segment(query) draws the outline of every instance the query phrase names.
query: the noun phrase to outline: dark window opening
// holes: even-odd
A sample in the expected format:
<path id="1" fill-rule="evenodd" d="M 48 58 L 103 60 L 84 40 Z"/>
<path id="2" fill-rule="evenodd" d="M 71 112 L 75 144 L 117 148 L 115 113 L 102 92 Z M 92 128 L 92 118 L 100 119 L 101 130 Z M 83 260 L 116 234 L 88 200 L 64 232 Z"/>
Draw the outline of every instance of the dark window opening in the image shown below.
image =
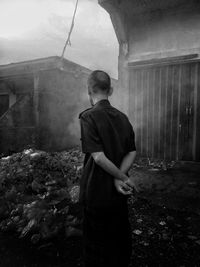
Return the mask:
<path id="1" fill-rule="evenodd" d="M 9 95 L 5 94 L 7 95 L 0 95 L 0 118 L 9 108 Z"/>

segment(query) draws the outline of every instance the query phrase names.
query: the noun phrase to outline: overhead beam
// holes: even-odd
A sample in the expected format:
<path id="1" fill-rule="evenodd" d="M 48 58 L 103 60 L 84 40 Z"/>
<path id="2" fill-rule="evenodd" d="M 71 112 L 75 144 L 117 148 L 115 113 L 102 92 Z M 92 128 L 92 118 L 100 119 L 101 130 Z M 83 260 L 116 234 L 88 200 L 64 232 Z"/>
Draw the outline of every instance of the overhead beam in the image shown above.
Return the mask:
<path id="1" fill-rule="evenodd" d="M 111 0 L 98 0 L 99 4 L 108 12 L 111 18 L 111 20 L 113 24 L 119 44 L 122 44 L 127 43 L 128 38 L 127 37 L 127 29 L 126 24 L 125 17 L 123 13 L 120 9 L 118 5 L 118 4 Z"/>

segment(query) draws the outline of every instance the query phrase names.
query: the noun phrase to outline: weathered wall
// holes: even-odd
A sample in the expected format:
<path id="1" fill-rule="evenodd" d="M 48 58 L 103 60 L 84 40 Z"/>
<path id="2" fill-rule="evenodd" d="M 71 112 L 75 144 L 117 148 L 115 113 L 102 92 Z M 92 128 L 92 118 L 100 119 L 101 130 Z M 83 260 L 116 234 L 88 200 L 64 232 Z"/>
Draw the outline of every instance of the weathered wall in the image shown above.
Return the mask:
<path id="1" fill-rule="evenodd" d="M 90 108 L 87 92 L 87 81 L 89 73 L 84 72 L 78 67 L 71 66 L 68 70 L 51 70 L 40 73 L 39 80 L 39 145 L 42 149 L 51 150 L 62 150 L 80 144 L 80 136 L 79 113 L 88 108 Z M 115 92 L 111 98 L 111 103 L 116 106 L 118 90 L 117 83 L 114 79 L 112 83 Z"/>
<path id="2" fill-rule="evenodd" d="M 180 7 L 178 8 L 173 8 L 172 10 L 156 11 L 149 13 L 141 14 L 141 15 L 130 18 L 128 22 L 129 48 L 129 61 L 155 58 L 182 55 L 200 52 L 200 16 L 199 7 L 187 8 L 188 9 Z"/>
<path id="3" fill-rule="evenodd" d="M 41 148 L 53 150 L 61 150 L 78 144 L 80 138 L 79 129 L 78 114 L 87 107 L 89 106 L 86 91 L 86 85 L 87 75 L 80 73 L 74 73 L 57 70 L 53 70 L 51 71 L 41 72 L 39 79 L 39 142 Z"/>
<path id="4" fill-rule="evenodd" d="M 200 8 L 198 3 L 188 3 L 189 6 L 185 7 L 180 5 L 180 6 L 163 10 L 159 9 L 155 11 L 149 12 L 144 11 L 143 13 L 136 15 L 134 12 L 133 7 L 128 9 L 121 4 L 116 8 L 114 4 L 111 4 L 108 9 L 105 3 L 105 7 L 110 14 L 120 44 L 119 51 L 119 81 L 118 100 L 116 102 L 119 108 L 125 113 L 129 114 L 129 72 L 128 63 L 136 61 L 153 59 L 156 58 L 164 58 L 200 53 Z M 104 1 L 110 3 L 113 1 Z M 130 7 L 132 4 L 130 0 Z"/>
<path id="5" fill-rule="evenodd" d="M 51 67 L 41 69 L 34 66 L 34 72 L 28 74 L 24 73 L 27 69 L 31 72 L 31 63 L 26 63 L 28 67 L 24 66 L 25 62 L 16 66 L 16 71 L 21 72 L 16 75 L 12 66 L 11 70 L 11 75 L 9 79 L 3 78 L 0 84 L 0 92 L 5 92 L 10 95 L 10 108 L 0 121 L 0 152 L 4 152 L 21 150 L 28 145 L 35 143 L 39 149 L 50 150 L 54 151 L 63 150 L 80 144 L 80 136 L 79 113 L 90 107 L 87 92 L 87 81 L 90 71 L 74 63 L 64 60 L 63 65 L 59 58 L 55 57 L 53 61 L 51 58 Z M 114 93 L 111 99 L 111 103 L 117 106 L 118 96 L 118 92 L 117 81 L 113 79 L 112 84 L 114 88 Z M 28 128 L 33 128 L 33 134 L 28 132 L 26 137 L 25 130 Z M 19 101 L 24 94 L 26 97 Z M 6 75 L 10 74 L 8 69 Z M 20 137 L 21 139 L 21 147 L 20 144 Z"/>

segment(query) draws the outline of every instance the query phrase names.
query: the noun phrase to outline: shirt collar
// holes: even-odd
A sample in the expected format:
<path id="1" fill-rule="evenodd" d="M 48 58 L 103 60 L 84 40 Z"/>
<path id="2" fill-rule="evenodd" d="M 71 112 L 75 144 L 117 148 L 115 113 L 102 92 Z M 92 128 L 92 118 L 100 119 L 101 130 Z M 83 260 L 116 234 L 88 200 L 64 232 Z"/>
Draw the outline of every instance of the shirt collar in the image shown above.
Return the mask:
<path id="1" fill-rule="evenodd" d="M 104 106 L 102 107 L 110 106 L 110 104 L 109 100 L 105 99 L 103 99 L 99 101 L 92 107 Z"/>

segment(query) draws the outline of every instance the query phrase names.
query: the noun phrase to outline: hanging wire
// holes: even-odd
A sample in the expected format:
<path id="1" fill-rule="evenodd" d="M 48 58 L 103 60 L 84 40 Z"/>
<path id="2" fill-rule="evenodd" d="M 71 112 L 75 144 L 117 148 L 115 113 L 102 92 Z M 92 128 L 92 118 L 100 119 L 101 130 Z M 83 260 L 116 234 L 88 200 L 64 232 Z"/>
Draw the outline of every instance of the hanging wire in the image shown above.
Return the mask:
<path id="1" fill-rule="evenodd" d="M 68 35 L 67 39 L 64 46 L 61 57 L 61 61 L 64 57 L 65 51 L 68 44 L 71 45 L 70 39 L 74 26 L 75 18 L 77 10 L 79 0 L 77 0 L 76 3 L 74 12 L 72 20 L 70 29 Z"/>

